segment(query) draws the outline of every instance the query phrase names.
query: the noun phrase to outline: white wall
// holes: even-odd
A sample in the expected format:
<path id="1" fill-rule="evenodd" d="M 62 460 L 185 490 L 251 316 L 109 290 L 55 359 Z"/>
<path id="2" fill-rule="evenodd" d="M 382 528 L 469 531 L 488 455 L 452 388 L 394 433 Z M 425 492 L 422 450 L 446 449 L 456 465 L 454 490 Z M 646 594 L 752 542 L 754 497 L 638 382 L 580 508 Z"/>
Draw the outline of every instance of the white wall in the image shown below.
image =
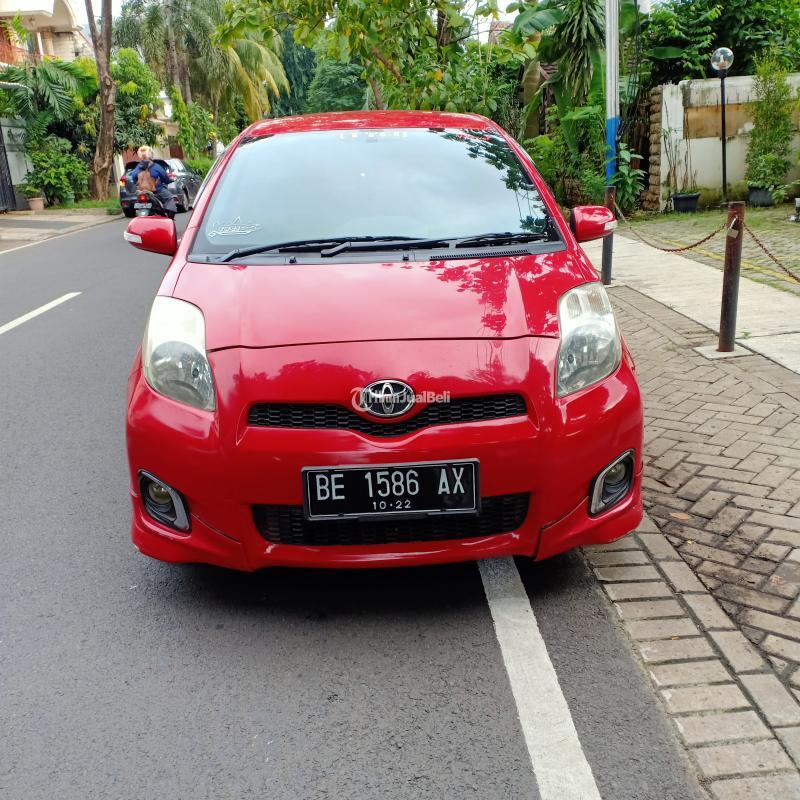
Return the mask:
<path id="1" fill-rule="evenodd" d="M 685 139 L 686 132 L 684 128 L 686 110 L 713 107 L 720 114 L 721 95 L 719 78 L 687 81 L 663 86 L 662 112 L 661 119 L 662 130 L 668 127 L 674 129 L 681 148 L 689 147 L 696 186 L 703 188 L 720 189 L 722 184 L 722 139 L 718 136 Z M 744 180 L 746 157 L 752 123 L 737 124 L 736 118 L 742 116 L 737 114 L 727 123 L 727 169 L 729 186 Z M 726 105 L 730 107 L 741 106 L 754 101 L 752 76 L 729 77 L 726 81 Z M 661 208 L 665 206 L 670 189 L 664 185 L 668 169 L 665 146 L 662 137 L 661 150 Z M 796 93 L 800 87 L 800 74 L 793 74 L 787 79 Z M 800 148 L 800 132 L 795 136 L 792 146 L 794 156 Z M 800 176 L 800 167 L 795 167 L 786 178 L 792 180 Z"/>

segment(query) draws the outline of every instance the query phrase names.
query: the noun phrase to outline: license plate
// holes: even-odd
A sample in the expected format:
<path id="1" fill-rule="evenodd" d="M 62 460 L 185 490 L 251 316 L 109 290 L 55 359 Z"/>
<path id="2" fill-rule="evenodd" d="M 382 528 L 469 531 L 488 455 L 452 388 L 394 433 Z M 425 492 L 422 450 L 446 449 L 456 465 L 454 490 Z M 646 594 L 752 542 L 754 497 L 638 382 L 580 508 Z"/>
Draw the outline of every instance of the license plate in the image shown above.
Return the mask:
<path id="1" fill-rule="evenodd" d="M 439 514 L 473 514 L 479 512 L 478 460 L 371 466 L 346 466 L 303 469 L 304 507 L 306 518 L 310 520 L 349 517 L 404 516 Z"/>
<path id="2" fill-rule="evenodd" d="M 134 208 L 137 209 L 148 209 L 152 208 L 152 203 L 148 202 L 146 203 L 141 202 L 138 202 L 134 203 Z"/>

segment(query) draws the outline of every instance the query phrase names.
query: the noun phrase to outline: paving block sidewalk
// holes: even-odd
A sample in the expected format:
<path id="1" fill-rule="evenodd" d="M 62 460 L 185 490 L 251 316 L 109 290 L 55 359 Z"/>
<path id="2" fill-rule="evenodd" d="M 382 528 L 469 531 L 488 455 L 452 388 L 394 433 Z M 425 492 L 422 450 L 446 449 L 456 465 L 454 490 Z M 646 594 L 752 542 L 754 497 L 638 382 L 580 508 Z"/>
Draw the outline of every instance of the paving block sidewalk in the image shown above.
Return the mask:
<path id="1" fill-rule="evenodd" d="M 693 350 L 695 346 L 714 342 L 710 331 L 630 288 L 622 287 L 610 291 L 622 330 L 634 356 L 645 405 L 645 503 L 652 519 L 751 641 L 768 658 L 779 678 L 800 697 L 800 376 L 758 355 L 711 363 Z"/>
<path id="2" fill-rule="evenodd" d="M 644 634 L 653 639 L 654 652 L 681 665 L 667 678 L 721 687 L 728 681 L 713 661 L 720 660 L 763 724 L 796 763 L 800 764 L 800 553 L 800 336 L 796 344 L 785 337 L 800 329 L 800 298 L 742 277 L 740 316 L 760 334 L 759 353 L 711 362 L 694 348 L 716 344 L 721 277 L 717 270 L 678 256 L 660 253 L 640 243 L 617 238 L 615 250 L 615 284 L 608 289 L 623 333 L 636 361 L 645 410 L 643 502 L 660 540 L 659 555 L 646 546 L 647 556 L 623 550 L 587 554 L 613 602 L 629 604 L 618 611 L 636 645 Z M 695 759 L 701 774 L 712 781 L 713 797 L 800 797 L 800 786 L 774 765 L 785 762 L 773 743 L 765 747 L 729 749 Z M 741 697 L 730 687 L 664 697 L 669 714 L 685 713 L 696 704 L 708 703 L 717 719 L 693 722 L 681 734 L 687 744 L 709 724 L 721 738 L 720 725 L 729 727 L 725 747 L 758 728 L 750 717 L 738 716 Z M 721 776 L 738 764 L 750 764 L 731 784 L 718 783 Z M 585 249 L 598 267 L 600 247 L 593 244 Z M 752 777 L 759 768 L 770 774 L 769 783 Z M 765 352 L 796 369 L 790 369 L 764 356 Z M 678 597 L 666 595 L 661 583 L 673 588 Z M 704 645 L 692 639 L 701 634 L 708 636 Z M 749 348 L 753 343 L 745 336 L 739 342 Z"/>

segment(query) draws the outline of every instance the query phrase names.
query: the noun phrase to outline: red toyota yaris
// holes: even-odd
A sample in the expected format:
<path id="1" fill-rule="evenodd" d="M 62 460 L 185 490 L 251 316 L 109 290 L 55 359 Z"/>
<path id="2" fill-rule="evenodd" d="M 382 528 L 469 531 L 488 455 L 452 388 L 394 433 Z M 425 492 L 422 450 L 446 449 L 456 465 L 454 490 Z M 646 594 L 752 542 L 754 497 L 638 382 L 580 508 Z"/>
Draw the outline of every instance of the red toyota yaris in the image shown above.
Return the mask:
<path id="1" fill-rule="evenodd" d="M 604 207 L 575 208 L 569 227 L 526 153 L 491 121 L 480 116 L 430 112 L 355 112 L 279 119 L 253 124 L 232 143 L 208 176 L 180 244 L 172 220 L 150 217 L 132 219 L 124 237 L 137 247 L 174 256 L 153 304 L 129 380 L 127 436 L 133 510 L 132 539 L 144 554 L 170 562 L 207 562 L 245 571 L 268 566 L 365 567 L 455 561 L 513 554 L 542 559 L 581 545 L 611 541 L 633 530 L 641 519 L 642 409 L 632 361 L 596 273 L 576 242 L 605 236 L 616 224 Z"/>

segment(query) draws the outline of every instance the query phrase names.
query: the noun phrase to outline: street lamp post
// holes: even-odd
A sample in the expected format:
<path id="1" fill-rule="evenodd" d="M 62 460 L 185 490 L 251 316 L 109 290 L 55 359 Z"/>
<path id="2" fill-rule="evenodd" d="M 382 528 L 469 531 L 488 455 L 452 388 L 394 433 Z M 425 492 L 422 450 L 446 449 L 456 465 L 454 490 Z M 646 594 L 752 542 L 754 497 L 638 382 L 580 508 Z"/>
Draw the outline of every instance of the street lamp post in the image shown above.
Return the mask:
<path id="1" fill-rule="evenodd" d="M 712 54 L 711 65 L 720 77 L 721 83 L 721 127 L 722 149 L 722 194 L 723 202 L 727 204 L 728 198 L 727 165 L 727 142 L 726 119 L 726 97 L 725 80 L 734 60 L 734 56 L 732 50 L 726 47 L 720 47 Z"/>

